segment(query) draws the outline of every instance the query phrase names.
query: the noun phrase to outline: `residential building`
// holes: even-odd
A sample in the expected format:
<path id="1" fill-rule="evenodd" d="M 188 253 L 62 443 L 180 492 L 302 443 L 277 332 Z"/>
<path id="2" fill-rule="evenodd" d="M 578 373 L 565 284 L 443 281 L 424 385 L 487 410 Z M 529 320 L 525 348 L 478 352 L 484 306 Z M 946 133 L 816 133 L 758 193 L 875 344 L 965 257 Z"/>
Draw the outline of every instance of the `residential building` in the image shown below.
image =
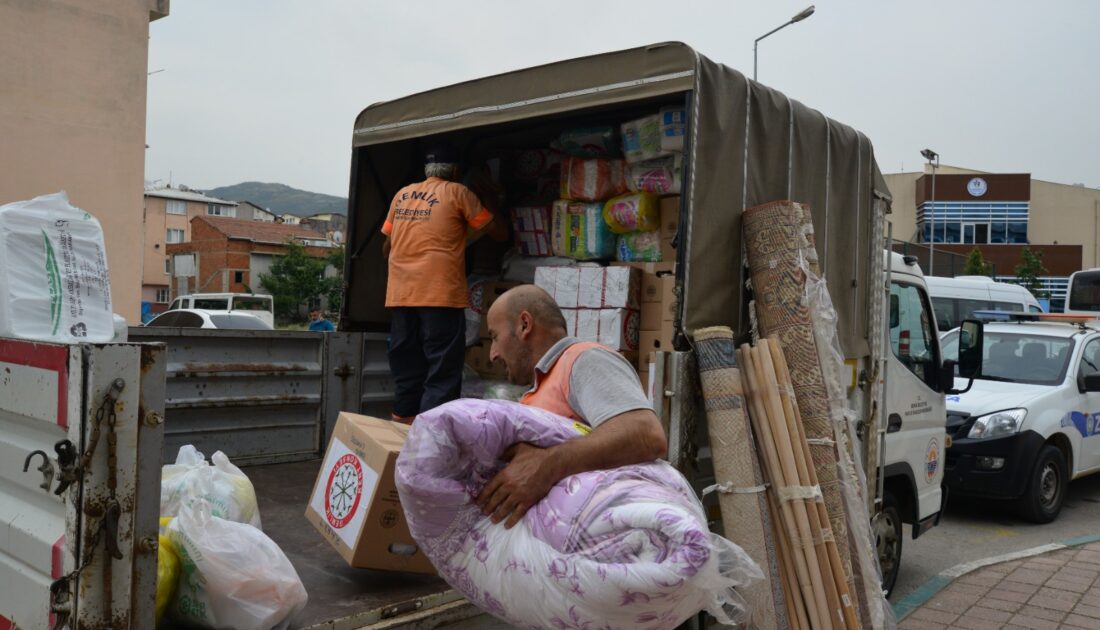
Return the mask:
<path id="1" fill-rule="evenodd" d="M 1041 255 L 1048 274 L 1041 278 L 1053 311 L 1060 311 L 1064 300 L 1066 283 L 1071 273 L 1084 268 L 1100 267 L 1100 190 L 1079 185 L 1068 185 L 1034 179 L 1027 173 L 994 173 L 945 165 L 938 167 L 934 178 L 930 166 L 922 172 L 887 174 L 885 178 L 893 196 L 892 220 L 895 238 L 919 245 L 913 249 L 927 270 L 930 247 L 935 275 L 959 275 L 966 255 L 975 248 L 980 250 L 984 259 L 994 265 L 994 275 L 998 280 L 1013 281 L 1024 246 Z"/>
<path id="2" fill-rule="evenodd" d="M 249 219 L 257 221 L 270 222 L 283 222 L 280 216 L 273 211 L 246 200 L 239 200 L 237 208 L 237 218 Z"/>
<path id="3" fill-rule="evenodd" d="M 347 218 L 345 215 L 336 213 L 319 213 L 303 218 L 300 225 L 307 227 L 325 235 L 327 239 L 338 245 L 344 243 L 346 232 L 347 234 Z"/>
<path id="4" fill-rule="evenodd" d="M 280 215 L 280 217 L 286 225 L 299 225 L 303 219 L 301 216 L 289 213 L 284 213 Z"/>
<path id="5" fill-rule="evenodd" d="M 104 230 L 114 310 L 132 323 L 139 321 L 142 283 L 141 251 L 143 222 L 141 193 L 144 175 L 146 132 L 146 89 L 150 22 L 169 15 L 169 0 L 53 0 L 45 1 L 0 2 L 0 139 L 0 204 L 29 199 L 44 194 L 65 190 L 73 204 L 97 217 Z"/>
<path id="6" fill-rule="evenodd" d="M 167 245 L 167 254 L 172 257 L 173 288 L 171 297 L 195 292 L 262 292 L 259 275 L 267 273 L 276 257 L 285 254 L 287 240 L 304 245 L 308 254 L 322 258 L 331 252 L 332 246 L 324 237 L 313 231 L 298 226 L 233 218 L 200 215 L 191 219 L 191 237 L 188 242 Z"/>
<path id="7" fill-rule="evenodd" d="M 167 309 L 170 299 L 170 261 L 166 251 L 166 245 L 191 241 L 191 220 L 199 216 L 235 217 L 238 203 L 208 196 L 182 186 L 146 190 L 144 214 L 144 252 L 141 291 L 143 321 Z"/>

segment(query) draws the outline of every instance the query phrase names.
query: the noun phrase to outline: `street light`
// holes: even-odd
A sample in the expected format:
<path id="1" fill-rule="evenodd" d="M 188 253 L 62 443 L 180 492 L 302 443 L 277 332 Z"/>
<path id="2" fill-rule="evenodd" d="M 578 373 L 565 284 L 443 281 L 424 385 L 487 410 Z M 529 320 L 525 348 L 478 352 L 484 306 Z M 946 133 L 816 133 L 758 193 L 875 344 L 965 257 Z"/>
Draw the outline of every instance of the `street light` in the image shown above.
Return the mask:
<path id="1" fill-rule="evenodd" d="M 803 20 L 811 16 L 815 11 L 815 6 L 811 5 L 793 17 L 787 22 L 763 35 L 754 41 L 754 71 L 753 80 L 757 81 L 757 55 L 758 43 L 765 38 L 785 27 Z"/>
<path id="2" fill-rule="evenodd" d="M 928 275 L 935 275 L 933 263 L 934 263 L 934 215 L 936 172 L 940 162 L 938 153 L 926 148 L 921 151 L 921 155 L 927 160 L 932 169 L 931 213 L 926 213 L 926 220 L 930 221 L 931 227 L 929 233 L 930 237 L 929 242 L 929 266 Z M 944 231 L 944 237 L 946 242 L 946 225 Z"/>

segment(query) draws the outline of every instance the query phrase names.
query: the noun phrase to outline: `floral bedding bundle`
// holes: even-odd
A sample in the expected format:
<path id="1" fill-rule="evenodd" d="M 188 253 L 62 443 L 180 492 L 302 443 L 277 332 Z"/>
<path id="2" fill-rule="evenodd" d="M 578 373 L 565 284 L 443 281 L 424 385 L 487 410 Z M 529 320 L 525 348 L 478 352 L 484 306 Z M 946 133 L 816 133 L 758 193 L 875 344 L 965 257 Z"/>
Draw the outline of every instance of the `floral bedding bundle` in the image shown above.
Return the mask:
<path id="1" fill-rule="evenodd" d="M 482 488 L 505 464 L 500 458 L 507 449 L 520 441 L 546 448 L 581 436 L 588 428 L 540 409 L 511 402 L 463 399 L 418 415 L 396 464 L 396 483 L 412 534 L 444 579 L 479 607 L 516 626 L 526 628 L 673 628 L 704 608 L 727 625 L 748 620 L 749 612 L 735 589 L 761 577 L 760 569 L 737 545 L 709 531 L 702 506 L 684 476 L 663 461 L 578 474 L 563 479 L 510 530 L 483 515 L 474 500 Z"/>

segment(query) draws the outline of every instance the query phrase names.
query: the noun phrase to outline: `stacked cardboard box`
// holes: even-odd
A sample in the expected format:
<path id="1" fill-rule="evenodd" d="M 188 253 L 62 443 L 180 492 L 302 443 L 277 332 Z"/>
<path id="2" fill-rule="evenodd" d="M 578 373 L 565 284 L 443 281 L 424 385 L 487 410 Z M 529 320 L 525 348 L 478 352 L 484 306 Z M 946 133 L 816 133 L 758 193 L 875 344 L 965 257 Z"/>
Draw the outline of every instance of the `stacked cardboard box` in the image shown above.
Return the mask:
<path id="1" fill-rule="evenodd" d="M 640 273 L 633 268 L 625 267 L 580 266 L 576 267 L 541 267 L 536 269 L 535 284 L 547 291 L 561 308 L 566 321 L 568 334 L 583 340 L 597 342 L 619 351 L 634 352 L 638 350 L 638 333 L 640 325 Z"/>
<path id="2" fill-rule="evenodd" d="M 677 196 L 661 198 L 659 207 L 661 224 L 659 229 L 661 253 L 661 260 L 665 262 L 673 262 L 677 260 L 676 251 L 671 244 L 677 233 L 679 225 L 680 202 L 681 198 Z"/>

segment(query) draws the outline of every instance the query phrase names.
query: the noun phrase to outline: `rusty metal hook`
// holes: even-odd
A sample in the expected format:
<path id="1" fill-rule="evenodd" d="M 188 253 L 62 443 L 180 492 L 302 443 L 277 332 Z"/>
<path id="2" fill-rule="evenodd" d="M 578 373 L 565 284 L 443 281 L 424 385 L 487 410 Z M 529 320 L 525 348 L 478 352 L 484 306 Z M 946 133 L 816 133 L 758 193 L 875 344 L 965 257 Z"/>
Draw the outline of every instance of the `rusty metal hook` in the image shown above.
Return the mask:
<path id="1" fill-rule="evenodd" d="M 49 493 L 55 473 L 54 467 L 48 455 L 43 450 L 35 450 L 28 454 L 24 462 L 23 469 L 24 473 L 28 472 L 31 461 L 37 454 L 42 457 L 42 464 L 37 469 L 43 476 L 43 483 L 38 486 Z"/>

